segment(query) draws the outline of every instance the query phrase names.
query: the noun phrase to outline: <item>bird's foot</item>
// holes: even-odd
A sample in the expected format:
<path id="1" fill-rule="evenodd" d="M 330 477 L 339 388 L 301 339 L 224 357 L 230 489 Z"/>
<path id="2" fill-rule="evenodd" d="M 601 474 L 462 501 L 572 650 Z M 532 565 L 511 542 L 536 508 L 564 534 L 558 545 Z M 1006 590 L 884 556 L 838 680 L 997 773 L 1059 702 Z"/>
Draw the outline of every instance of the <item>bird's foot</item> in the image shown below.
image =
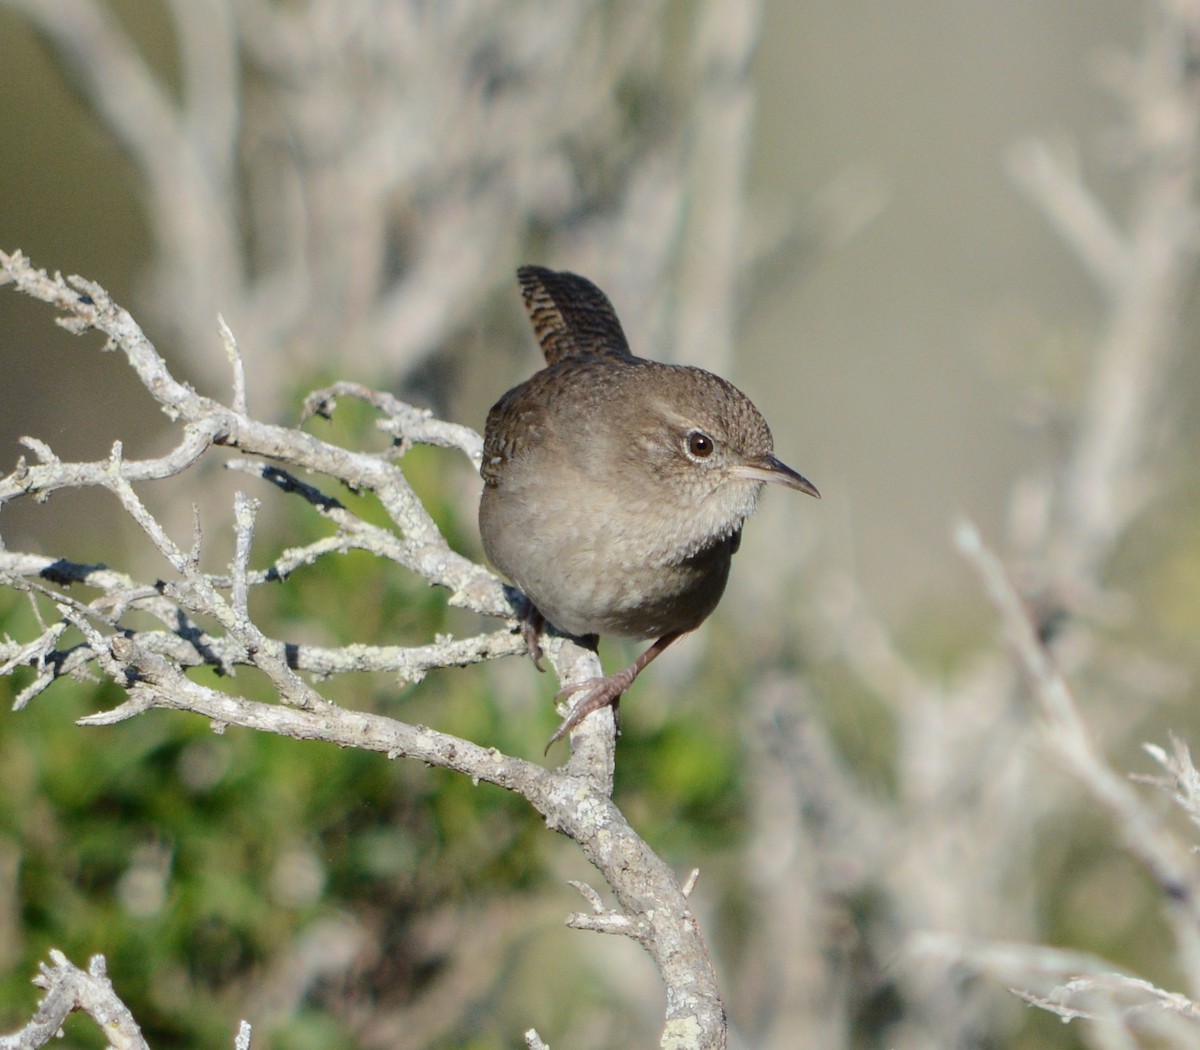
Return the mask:
<path id="1" fill-rule="evenodd" d="M 587 679 L 567 686 L 556 695 L 555 700 L 564 700 L 575 694 L 586 690 L 583 696 L 576 701 L 547 744 L 545 751 L 569 733 L 589 715 L 606 707 L 612 707 L 616 733 L 620 735 L 619 700 L 630 686 L 638 672 L 631 666 L 606 677 Z"/>
<path id="2" fill-rule="evenodd" d="M 565 699 L 582 690 L 588 690 L 574 705 L 546 746 L 545 752 L 590 714 L 607 706 L 612 707 L 616 733 L 620 734 L 619 700 L 643 669 L 676 640 L 684 632 L 674 632 L 661 637 L 635 659 L 630 665 L 611 675 L 601 678 L 592 678 L 567 686 L 557 694 L 556 699 Z M 587 638 L 593 649 L 599 639 L 594 635 Z"/>

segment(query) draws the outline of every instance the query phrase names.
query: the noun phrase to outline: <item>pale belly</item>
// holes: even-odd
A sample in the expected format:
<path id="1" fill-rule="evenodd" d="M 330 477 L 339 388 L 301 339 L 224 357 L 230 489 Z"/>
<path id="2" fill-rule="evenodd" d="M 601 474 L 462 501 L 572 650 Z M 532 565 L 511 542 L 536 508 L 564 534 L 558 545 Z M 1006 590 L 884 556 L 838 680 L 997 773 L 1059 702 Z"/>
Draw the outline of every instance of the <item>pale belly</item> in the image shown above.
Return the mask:
<path id="1" fill-rule="evenodd" d="M 519 507 L 505 501 L 496 490 L 485 490 L 480 509 L 481 530 L 488 557 L 529 599 L 549 622 L 560 630 L 578 636 L 593 634 L 650 639 L 694 629 L 714 610 L 723 593 L 728 576 L 734 540 L 728 537 L 689 557 L 672 560 L 649 554 L 635 533 L 615 531 L 600 512 L 590 519 L 591 528 L 561 529 L 543 514 L 525 519 Z"/>

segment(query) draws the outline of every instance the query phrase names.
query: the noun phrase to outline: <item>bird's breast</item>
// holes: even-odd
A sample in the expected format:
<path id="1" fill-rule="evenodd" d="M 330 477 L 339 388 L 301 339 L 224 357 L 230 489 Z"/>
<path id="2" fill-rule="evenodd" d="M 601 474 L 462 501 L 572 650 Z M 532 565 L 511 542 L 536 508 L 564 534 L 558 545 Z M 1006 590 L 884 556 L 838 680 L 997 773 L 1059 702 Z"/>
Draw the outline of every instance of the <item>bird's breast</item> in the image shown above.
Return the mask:
<path id="1" fill-rule="evenodd" d="M 634 638 L 651 638 L 695 628 L 715 609 L 727 582 L 735 534 L 721 537 L 695 550 L 693 544 L 664 544 L 651 511 L 649 525 L 640 509 L 594 493 L 588 500 L 565 485 L 531 498 L 507 477 L 498 487 L 485 488 L 480 507 L 480 529 L 488 556 L 558 629 L 574 635 L 600 634 Z"/>

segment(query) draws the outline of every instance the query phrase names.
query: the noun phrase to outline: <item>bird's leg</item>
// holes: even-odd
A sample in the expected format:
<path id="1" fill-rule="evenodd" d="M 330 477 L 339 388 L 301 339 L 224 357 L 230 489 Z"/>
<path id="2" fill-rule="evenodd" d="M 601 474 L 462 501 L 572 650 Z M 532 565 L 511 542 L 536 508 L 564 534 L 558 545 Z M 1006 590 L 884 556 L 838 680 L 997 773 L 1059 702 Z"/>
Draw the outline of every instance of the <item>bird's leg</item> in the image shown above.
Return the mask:
<path id="1" fill-rule="evenodd" d="M 556 699 L 564 699 L 583 690 L 588 690 L 573 706 L 546 746 L 546 750 L 567 734 L 590 714 L 605 707 L 612 707 L 619 734 L 618 706 L 621 697 L 642 670 L 685 632 L 675 632 L 661 637 L 635 659 L 630 665 L 611 675 L 601 678 L 592 678 L 567 686 L 557 694 Z"/>
<path id="2" fill-rule="evenodd" d="M 521 630 L 528 654 L 539 672 L 546 671 L 541 662 L 544 654 L 540 641 L 540 636 L 545 626 L 545 620 L 541 613 L 529 599 L 525 597 L 525 609 L 521 621 Z"/>

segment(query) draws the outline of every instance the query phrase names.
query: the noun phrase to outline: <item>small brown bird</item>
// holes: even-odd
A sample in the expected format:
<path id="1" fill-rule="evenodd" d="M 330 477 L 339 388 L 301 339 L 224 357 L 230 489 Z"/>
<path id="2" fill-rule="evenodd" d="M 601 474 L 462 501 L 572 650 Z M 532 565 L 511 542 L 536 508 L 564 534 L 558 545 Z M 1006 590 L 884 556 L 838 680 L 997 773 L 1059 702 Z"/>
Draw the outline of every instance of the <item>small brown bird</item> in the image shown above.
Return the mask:
<path id="1" fill-rule="evenodd" d="M 567 687 L 559 698 L 585 691 L 554 734 L 547 748 L 595 710 L 616 705 L 640 671 L 681 635 L 698 627 L 713 611 L 723 593 L 745 519 L 755 510 L 764 483 L 778 483 L 820 498 L 813 483 L 774 457 L 772 433 L 753 403 L 732 384 L 701 368 L 653 362 L 633 356 L 611 302 L 593 283 L 575 274 L 526 265 L 517 271 L 524 302 L 548 366 L 505 394 L 489 412 L 485 428 L 479 525 L 487 556 L 529 599 L 524 635 L 539 669 L 541 620 L 595 648 L 600 634 L 656 641 L 631 664 L 617 673 Z"/>

